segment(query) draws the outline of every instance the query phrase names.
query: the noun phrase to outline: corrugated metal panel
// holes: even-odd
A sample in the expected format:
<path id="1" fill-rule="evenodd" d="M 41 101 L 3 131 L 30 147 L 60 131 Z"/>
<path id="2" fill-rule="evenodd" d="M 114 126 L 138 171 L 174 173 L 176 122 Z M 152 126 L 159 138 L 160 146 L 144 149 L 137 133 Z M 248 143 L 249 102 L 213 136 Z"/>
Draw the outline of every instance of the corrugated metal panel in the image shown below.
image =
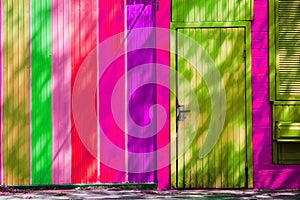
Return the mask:
<path id="1" fill-rule="evenodd" d="M 29 9 L 28 0 L 3 0 L 3 35 L 3 81 L 4 85 L 3 98 L 3 146 L 4 184 L 29 184 L 29 175 L 30 171 L 29 154 L 30 150 L 29 143 L 29 65 L 29 57 L 30 53 L 29 48 Z"/>
<path id="2" fill-rule="evenodd" d="M 99 22 L 99 44 L 100 42 L 99 55 L 100 71 L 106 70 L 99 78 L 99 120 L 101 125 L 100 144 L 100 176 L 99 181 L 104 183 L 117 182 L 126 182 L 125 145 L 125 131 L 124 129 L 125 125 L 124 116 L 117 124 L 114 116 L 113 116 L 111 104 L 112 104 L 112 95 L 117 83 L 122 81 L 121 85 L 124 85 L 125 81 L 121 79 L 125 71 L 125 57 L 123 55 L 118 58 L 114 58 L 113 63 L 109 66 L 103 66 L 102 61 L 109 59 L 104 57 L 103 56 L 103 52 L 112 51 L 108 54 L 124 53 L 124 47 L 124 24 L 125 21 L 124 16 L 124 0 L 99 0 L 99 14 L 98 18 Z M 118 33 L 122 33 L 117 37 L 120 37 L 118 42 L 111 44 L 109 48 L 103 47 L 102 42 Z M 125 92 L 125 86 L 123 92 L 118 94 L 118 106 L 124 114 Z M 122 151 L 112 151 L 108 152 L 108 147 L 112 145 Z M 105 155 L 107 159 L 103 159 Z"/>
<path id="3" fill-rule="evenodd" d="M 86 87 L 90 85 L 95 86 L 97 85 L 97 70 L 96 65 L 86 66 L 81 66 L 87 56 L 96 48 L 97 42 L 97 0 L 73 0 L 71 3 L 71 56 L 71 90 L 73 95 L 75 81 L 79 81 L 80 83 L 82 95 L 84 95 Z M 89 152 L 89 149 L 97 149 L 98 143 L 97 123 L 93 123 L 92 121 L 87 121 L 90 132 L 83 133 L 78 131 L 75 124 L 76 122 L 73 115 L 74 109 L 72 107 L 72 129 L 71 133 L 72 151 L 72 170 L 71 177 L 72 183 L 92 183 L 97 182 L 98 168 L 97 159 L 96 155 L 92 155 L 93 152 Z M 88 73 L 84 80 L 76 80 L 81 67 L 87 67 L 86 73 Z M 82 104 L 82 108 L 74 108 L 76 109 L 80 109 L 84 113 L 85 109 L 85 105 L 88 109 L 88 105 Z M 91 146 L 87 146 L 88 142 Z"/>
<path id="4" fill-rule="evenodd" d="M 202 22 L 204 21 L 209 22 L 213 22 L 220 21 L 218 22 L 231 21 L 235 21 L 252 20 L 252 14 L 253 0 L 222 0 L 224 1 L 218 0 L 173 0 L 172 3 L 172 22 Z"/>
<path id="5" fill-rule="evenodd" d="M 206 56 L 200 52 L 192 52 L 193 46 L 188 42 L 178 35 L 177 47 L 179 55 L 185 56 L 184 58 L 178 57 L 178 72 L 190 83 L 187 85 L 183 83 L 182 79 L 178 78 L 178 105 L 184 105 L 186 109 L 191 109 L 191 112 L 186 114 L 186 120 L 178 122 L 178 160 L 175 174 L 172 174 L 175 185 L 179 188 L 240 188 L 246 186 L 246 134 L 245 69 L 244 51 L 243 44 L 245 45 L 245 30 L 242 28 L 190 28 L 186 29 L 178 29 L 178 33 L 184 34 L 197 41 L 208 54 L 218 69 L 222 77 L 226 92 L 226 100 L 227 106 L 225 123 L 221 135 L 213 149 L 209 154 L 202 158 L 200 157 L 200 151 L 204 146 L 208 137 L 208 131 L 210 130 L 212 113 L 211 90 L 221 87 L 215 84 L 213 88 L 208 88 L 207 81 L 211 73 L 205 73 L 207 67 L 212 67 L 201 58 L 200 64 L 197 60 L 198 56 Z M 197 106 L 193 106 L 196 101 L 189 92 L 189 86 L 198 99 L 199 112 Z M 198 65 L 201 74 L 187 61 L 192 61 Z M 198 123 L 197 133 L 193 139 L 194 130 L 193 128 L 195 123 Z M 217 134 L 213 132 L 209 134 Z"/>
<path id="6" fill-rule="evenodd" d="M 32 155 L 32 184 L 52 184 L 52 44 L 51 21 L 51 0 L 31 0 L 30 4 L 31 6 L 31 74 L 31 113 L 32 131 L 31 135 Z"/>
<path id="7" fill-rule="evenodd" d="M 53 82 L 52 87 L 52 97 L 53 130 L 53 141 L 52 174 L 53 184 L 66 184 L 71 183 L 71 136 L 70 132 L 71 128 L 71 64 L 70 50 L 71 48 L 70 27 L 70 0 L 52 0 L 52 43 L 53 41 L 52 50 L 52 78 Z"/>
<path id="8" fill-rule="evenodd" d="M 278 27 L 279 31 L 278 35 L 279 45 L 279 85 L 280 95 L 286 95 L 287 99 L 294 96 L 300 96 L 300 39 L 300 0 L 278 0 Z"/>
<path id="9" fill-rule="evenodd" d="M 151 31 L 141 29 L 141 34 L 137 37 L 135 33 L 132 37 L 129 33 L 128 42 L 128 51 L 132 49 L 139 49 L 132 52 L 128 52 L 127 59 L 128 69 L 127 79 L 128 89 L 128 95 L 126 103 L 128 103 L 128 153 L 128 172 L 129 170 L 128 179 L 129 182 L 156 182 L 156 158 L 153 153 L 156 151 L 157 146 L 156 129 L 152 126 L 146 129 L 149 124 L 155 124 L 155 111 L 150 115 L 150 107 L 156 104 L 156 86 L 152 84 L 148 85 L 140 85 L 141 83 L 154 82 L 155 80 L 155 71 L 152 63 L 155 63 L 155 50 L 151 49 L 141 49 L 144 43 L 155 42 L 155 33 Z M 139 28 L 155 26 L 155 12 L 156 8 L 154 2 L 145 0 L 138 3 L 128 0 L 127 3 L 127 29 L 129 30 Z M 144 64 L 148 64 L 148 67 L 138 68 L 139 66 Z M 138 86 L 142 86 L 140 88 L 134 89 Z M 140 129 L 137 127 L 143 127 Z M 135 72 L 130 72 L 132 70 Z"/>

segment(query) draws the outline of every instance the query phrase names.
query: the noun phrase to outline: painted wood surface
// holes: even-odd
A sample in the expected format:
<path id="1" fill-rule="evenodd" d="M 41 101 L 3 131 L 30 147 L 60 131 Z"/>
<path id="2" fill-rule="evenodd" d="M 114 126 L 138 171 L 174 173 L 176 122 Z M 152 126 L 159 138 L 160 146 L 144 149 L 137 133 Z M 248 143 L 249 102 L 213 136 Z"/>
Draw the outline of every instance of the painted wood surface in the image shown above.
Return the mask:
<path id="1" fill-rule="evenodd" d="M 113 1 L 117 5 L 113 5 L 107 0 L 104 5 L 109 5 L 106 13 L 99 10 L 96 19 L 100 25 L 102 17 L 117 25 L 103 23 L 99 29 L 87 31 L 86 27 L 93 27 L 88 25 L 95 18 L 86 16 L 93 15 L 94 8 L 105 10 L 98 1 L 98 7 L 93 0 L 88 13 L 83 7 L 80 8 L 73 6 L 79 2 L 83 5 L 89 4 L 82 1 L 69 1 L 69 8 L 66 1 L 52 0 L 52 6 L 52 114 L 53 126 L 52 157 L 53 161 L 52 175 L 53 183 L 78 183 L 104 181 L 102 182 L 127 181 L 126 173 L 101 166 L 98 161 L 93 160 L 93 156 L 86 154 L 82 144 L 77 148 L 73 142 L 73 151 L 72 153 L 71 133 L 67 133 L 67 127 L 71 127 L 70 110 L 71 104 L 70 100 L 71 82 L 71 58 L 73 62 L 73 80 L 77 68 L 87 54 L 93 45 L 98 37 L 104 39 L 111 35 L 110 31 L 115 33 L 126 25 L 120 23 L 126 14 L 117 12 L 111 17 L 108 11 L 125 9 L 122 3 Z M 29 1 L 21 0 L 1 0 L 2 29 L 1 34 L 3 47 L 0 52 L 3 59 L 1 80 L 3 84 L 1 93 L 3 100 L 1 110 L 3 114 L 2 121 L 2 138 L 1 147 L 3 184 L 30 184 L 31 170 L 30 154 L 32 147 L 30 143 L 30 127 L 32 123 L 30 119 L 30 67 L 30 22 L 38 19 L 32 19 Z M 298 177 L 300 170 L 299 165 L 281 165 L 272 163 L 272 120 L 269 87 L 269 47 L 274 46 L 272 38 L 275 34 L 271 25 L 269 42 L 269 35 L 268 19 L 271 23 L 273 18 L 268 18 L 268 7 L 274 5 L 274 0 L 253 0 L 255 14 L 252 23 L 252 64 L 253 132 L 254 184 L 255 189 L 298 189 L 300 184 Z M 240 7 L 229 13 L 229 7 L 234 8 L 238 4 L 225 1 L 218 1 L 214 7 L 214 1 L 189 1 L 188 3 L 178 0 L 177 7 L 173 15 L 173 21 L 184 22 L 194 22 L 198 20 L 219 21 L 237 21 L 242 20 L 240 13 Z M 163 24 L 168 28 L 171 7 L 166 4 L 167 0 L 161 0 L 159 10 L 156 14 L 162 18 L 155 24 Z M 115 129 L 111 132 L 115 143 L 125 150 L 128 146 L 124 144 L 126 139 L 122 137 L 122 131 Z M 167 167 L 157 173 L 160 186 L 164 180 L 164 187 L 169 184 L 167 176 L 169 168 Z M 131 174 L 132 180 L 145 179 L 152 180 L 151 176 Z M 168 95 L 158 93 L 158 101 L 166 103 Z M 168 136 L 157 135 L 164 140 L 158 140 L 158 147 L 167 141 Z M 120 75 L 124 69 L 122 67 L 109 71 Z M 126 154 L 119 159 L 126 164 Z M 158 58 L 162 55 L 157 54 L 157 58 L 161 59 L 168 63 L 167 58 Z M 57 12 L 54 5 L 59 3 L 59 11 Z M 199 6 L 191 6 L 193 2 L 199 2 Z M 194 184 L 191 178 L 187 175 L 187 180 Z M 85 42 L 84 35 L 92 42 Z M 274 61 L 271 54 L 270 65 Z M 168 127 L 162 131 L 168 133 Z M 102 148 L 102 155 L 107 151 Z M 162 92 L 162 87 L 157 89 Z M 108 32 L 100 32 L 104 29 Z M 106 36 L 100 37 L 100 33 Z M 285 114 L 285 110 L 279 114 Z M 76 142 L 80 139 L 75 137 Z M 64 169 L 64 173 L 59 173 Z M 57 88 L 58 83 L 61 87 Z"/>
<path id="2" fill-rule="evenodd" d="M 300 138 L 299 132 L 300 128 L 299 124 L 300 118 L 300 102 L 288 102 L 282 101 L 284 102 L 275 102 L 272 107 L 273 111 L 273 127 L 274 132 L 273 133 L 273 162 L 280 164 L 300 164 L 300 154 L 298 146 L 299 146 L 299 136 Z"/>
<path id="3" fill-rule="evenodd" d="M 84 96 L 85 87 L 91 84 L 96 86 L 97 82 L 97 70 L 95 66 L 82 66 L 84 59 L 96 48 L 97 42 L 97 1 L 83 0 L 71 1 L 71 74 L 71 92 L 74 88 L 75 81 L 81 81 L 81 90 Z M 72 128 L 71 133 L 72 155 L 71 174 L 71 183 L 90 183 L 97 182 L 97 157 L 90 152 L 89 149 L 97 149 L 98 138 L 97 127 L 97 123 L 89 122 L 90 132 L 78 132 L 76 126 L 72 109 L 72 115 L 71 124 Z M 88 76 L 83 80 L 76 80 L 79 71 L 81 67 L 89 67 L 86 71 Z M 84 104 L 83 103 L 81 108 L 75 108 L 84 111 Z M 89 144 L 94 146 L 85 146 Z M 82 140 L 84 136 L 86 140 Z"/>
<path id="4" fill-rule="evenodd" d="M 162 106 L 167 114 L 165 123 L 163 127 L 157 134 L 157 159 L 158 157 L 157 164 L 158 168 L 157 173 L 158 189 L 168 189 L 170 186 L 170 153 L 169 148 L 166 148 L 166 152 L 161 150 L 165 147 L 167 147 L 170 145 L 170 126 L 169 128 L 170 122 L 170 95 L 169 91 L 170 85 L 167 85 L 167 88 L 157 84 L 157 104 Z M 170 27 L 169 23 L 171 20 L 171 0 L 160 0 L 160 4 L 156 6 L 160 9 L 156 13 L 156 27 L 159 29 L 163 28 L 167 33 Z M 162 64 L 166 66 L 170 66 L 170 52 L 160 50 L 159 47 L 166 49 L 170 49 L 170 34 L 167 34 L 166 39 L 164 42 L 157 41 L 157 46 L 158 48 L 156 54 L 156 63 Z M 165 80 L 168 84 L 170 81 L 169 75 L 163 74 L 157 71 L 156 76 L 157 80 Z M 168 165 L 165 165 L 166 161 L 169 163 Z"/>
<path id="5" fill-rule="evenodd" d="M 31 120 L 32 124 L 31 141 L 32 155 L 31 159 L 32 170 L 31 174 L 32 178 L 32 184 L 52 184 L 52 44 L 51 21 L 51 16 L 52 6 L 50 0 L 43 1 L 35 0 L 30 1 L 31 31 Z"/>
<path id="6" fill-rule="evenodd" d="M 112 98 L 112 94 L 117 84 L 125 73 L 125 56 L 123 55 L 118 58 L 113 58 L 113 63 L 109 66 L 103 66 L 102 61 L 109 58 L 103 58 L 103 51 L 110 51 L 113 55 L 117 53 L 124 52 L 125 48 L 124 38 L 125 36 L 124 32 L 125 26 L 125 4 L 124 0 L 100 0 L 98 5 L 99 13 L 98 17 L 99 23 L 99 27 L 98 31 L 99 35 L 99 71 L 106 69 L 99 78 L 99 120 L 101 128 L 100 139 L 100 172 L 98 180 L 103 183 L 110 183 L 123 182 L 127 181 L 126 164 L 125 155 L 126 157 L 125 138 L 125 123 L 124 118 L 117 124 L 113 115 L 111 106 Z M 120 84 L 124 86 L 121 93 L 118 94 L 118 106 L 122 110 L 119 112 L 124 112 L 125 100 L 125 80 Z M 118 37 L 119 41 L 111 45 L 110 49 L 103 48 L 103 42 L 110 39 L 110 37 Z M 108 152 L 108 147 L 110 144 L 122 151 Z M 113 35 L 118 34 L 118 36 Z M 109 140 L 104 140 L 106 138 Z"/>
<path id="7" fill-rule="evenodd" d="M 4 0 L 3 3 L 3 82 L 4 85 L 3 90 L 3 157 L 4 184 L 29 184 L 30 174 L 30 167 L 29 124 L 29 58 L 30 54 L 29 47 L 29 5 L 27 0 Z"/>
<path id="8" fill-rule="evenodd" d="M 245 170 L 246 166 L 246 109 L 245 66 L 244 50 L 245 48 L 245 28 L 187 28 L 185 29 L 178 29 L 178 34 L 183 34 L 197 41 L 200 45 L 208 54 L 220 72 L 226 92 L 226 118 L 222 133 L 212 151 L 204 157 L 200 158 L 200 151 L 204 144 L 211 124 L 212 111 L 211 92 L 203 77 L 209 77 L 205 74 L 206 68 L 211 66 L 205 63 L 205 58 L 201 63 L 197 63 L 197 57 L 200 53 L 196 53 L 191 52 L 191 44 L 179 36 L 177 46 L 179 55 L 185 55 L 185 58 L 178 57 L 178 73 L 183 75 L 189 83 L 187 86 L 182 79 L 178 77 L 178 105 L 184 105 L 186 109 L 191 109 L 191 112 L 186 114 L 186 120 L 178 122 L 178 160 L 176 176 L 177 181 L 176 186 L 179 188 L 239 188 L 246 187 L 246 174 Z M 194 101 L 188 87 L 191 87 L 196 96 L 200 110 L 199 114 L 194 104 Z M 187 63 L 186 59 L 195 61 L 200 68 L 200 73 L 196 71 L 195 67 Z M 195 138 L 191 138 L 194 130 L 193 127 L 196 122 L 198 126 Z M 215 85 L 216 89 L 221 86 Z M 186 148 L 186 151 L 180 151 Z"/>
<path id="9" fill-rule="evenodd" d="M 275 8 L 270 8 L 270 12 L 275 12 L 276 23 L 275 27 L 276 49 L 276 100 L 300 100 L 300 86 L 299 82 L 300 76 L 300 69 L 299 71 L 300 59 L 299 41 L 300 33 L 300 26 L 298 25 L 300 22 L 300 1 L 289 1 L 279 0 L 275 2 Z"/>
<path id="10" fill-rule="evenodd" d="M 71 33 L 70 10 L 71 0 L 66 0 L 62 1 L 58 0 L 53 0 L 52 3 L 52 117 L 53 123 L 52 148 L 52 184 L 67 184 L 71 183 L 71 109 L 71 44 Z"/>
<path id="11" fill-rule="evenodd" d="M 0 184 L 3 184 L 3 153 L 2 149 L 3 143 L 2 145 L 3 139 L 2 140 L 3 133 L 3 75 L 2 77 L 3 69 L 3 36 L 3 5 L 1 0 L 0 2 Z"/>
<path id="12" fill-rule="evenodd" d="M 156 182 L 156 175 L 155 171 L 156 167 L 156 158 L 153 153 L 151 156 L 144 156 L 147 154 L 156 151 L 157 145 L 156 130 L 154 126 L 148 126 L 151 128 L 143 128 L 152 123 L 152 121 L 155 111 L 151 115 L 150 110 L 151 106 L 156 104 L 156 86 L 152 84 L 143 85 L 135 90 L 133 89 L 141 83 L 139 82 L 155 81 L 155 72 L 152 66 L 155 61 L 155 49 L 140 49 L 146 41 L 153 41 L 154 43 L 155 32 L 141 29 L 138 30 L 141 32 L 139 38 L 128 36 L 128 49 L 138 49 L 127 54 L 127 71 L 133 70 L 133 73 L 128 73 L 127 78 L 127 85 L 128 95 L 127 99 L 128 105 L 128 112 L 127 116 L 132 119 L 128 121 L 128 172 L 128 182 Z M 127 30 L 137 29 L 145 27 L 153 27 L 155 24 L 155 4 L 151 1 L 147 1 L 135 4 L 134 1 L 127 1 Z M 148 64 L 149 68 L 138 68 L 139 66 L 144 64 Z M 140 129 L 136 127 L 143 127 Z"/>
<path id="13" fill-rule="evenodd" d="M 214 22 L 237 21 L 250 20 L 252 19 L 253 0 L 222 0 L 224 1 L 218 0 L 201 1 L 193 0 L 173 0 L 172 3 L 172 22 Z"/>
<path id="14" fill-rule="evenodd" d="M 262 0 L 254 0 L 254 13 L 255 11 L 254 20 L 252 26 L 252 73 L 253 81 L 252 85 L 253 91 L 252 95 L 253 101 L 253 151 L 254 188 L 261 189 L 298 189 L 300 184 L 298 176 L 300 173 L 300 169 L 299 165 L 283 165 L 273 164 L 272 159 L 273 148 L 272 147 L 272 140 L 273 134 L 271 125 L 272 123 L 272 113 L 270 100 L 269 83 L 269 63 L 273 68 L 274 58 L 269 52 L 269 48 L 273 49 L 275 43 L 273 39 L 272 39 L 275 34 L 273 20 L 271 13 L 269 18 L 269 7 L 274 10 L 274 1 Z M 270 22 L 270 30 L 269 27 L 269 20 Z"/>

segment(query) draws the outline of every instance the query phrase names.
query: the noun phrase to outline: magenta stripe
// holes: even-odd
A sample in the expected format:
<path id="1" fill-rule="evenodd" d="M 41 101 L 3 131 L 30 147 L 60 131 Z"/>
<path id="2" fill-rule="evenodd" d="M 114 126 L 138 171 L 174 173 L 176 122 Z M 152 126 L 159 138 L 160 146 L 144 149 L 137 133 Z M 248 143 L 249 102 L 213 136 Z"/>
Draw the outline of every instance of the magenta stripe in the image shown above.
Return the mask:
<path id="1" fill-rule="evenodd" d="M 71 82 L 70 43 L 71 43 L 69 35 L 70 23 L 70 12 L 69 10 L 70 4 L 69 0 L 60 1 L 62 0 L 53 0 L 52 5 L 52 35 L 53 39 L 52 56 L 53 64 L 52 68 L 53 88 L 52 110 L 53 114 L 53 163 L 52 176 L 54 184 L 66 184 L 71 183 L 71 149 L 70 126 L 71 119 L 70 116 L 70 105 L 71 91 L 70 86 Z"/>

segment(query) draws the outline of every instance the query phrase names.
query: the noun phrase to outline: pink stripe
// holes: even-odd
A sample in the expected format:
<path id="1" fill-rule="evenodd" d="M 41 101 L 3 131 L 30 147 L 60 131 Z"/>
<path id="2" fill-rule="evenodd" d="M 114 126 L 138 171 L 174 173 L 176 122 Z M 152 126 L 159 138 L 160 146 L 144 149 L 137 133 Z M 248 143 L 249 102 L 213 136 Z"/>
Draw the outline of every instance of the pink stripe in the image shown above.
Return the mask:
<path id="1" fill-rule="evenodd" d="M 166 152 L 159 150 L 170 144 L 170 139 L 169 135 L 170 131 L 169 124 L 169 117 L 170 98 L 168 89 L 164 88 L 160 86 L 157 86 L 157 103 L 164 107 L 166 113 L 168 113 L 167 120 L 162 130 L 158 133 L 157 137 L 158 159 L 158 172 L 157 170 L 158 188 L 161 189 L 168 189 L 170 186 L 170 167 L 164 165 L 165 161 L 170 159 L 169 151 Z M 157 13 L 157 17 L 156 26 L 159 28 L 164 28 L 169 29 L 169 25 L 171 20 L 171 15 L 170 11 L 171 5 L 171 0 L 160 0 L 160 9 Z M 157 63 L 163 64 L 170 67 L 170 57 L 169 52 L 164 52 L 157 50 Z M 169 46 L 169 41 L 164 44 L 166 50 Z M 157 79 L 160 78 L 159 74 L 157 74 Z M 160 77 L 163 79 L 166 79 L 166 77 Z"/>
<path id="2" fill-rule="evenodd" d="M 52 51 L 52 60 L 53 98 L 52 102 L 53 124 L 53 172 L 52 171 L 53 184 L 66 184 L 71 183 L 71 150 L 70 123 L 71 119 L 70 114 L 70 105 L 71 91 L 70 87 L 71 81 L 70 45 L 71 41 L 69 36 L 70 20 L 69 18 L 70 14 L 69 10 L 70 4 L 70 0 L 53 0 L 52 5 L 52 40 L 53 44 Z"/>

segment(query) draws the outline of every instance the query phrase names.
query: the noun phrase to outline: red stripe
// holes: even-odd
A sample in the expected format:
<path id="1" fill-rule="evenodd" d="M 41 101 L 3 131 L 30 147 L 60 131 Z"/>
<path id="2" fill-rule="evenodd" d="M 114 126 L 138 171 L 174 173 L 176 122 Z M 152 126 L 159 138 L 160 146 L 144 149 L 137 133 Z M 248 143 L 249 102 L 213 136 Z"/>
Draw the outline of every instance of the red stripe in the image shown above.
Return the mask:
<path id="1" fill-rule="evenodd" d="M 72 69 L 71 76 L 71 89 L 73 95 L 74 84 L 81 65 L 86 57 L 96 48 L 97 40 L 97 9 L 96 0 L 71 0 L 71 24 L 72 28 L 71 35 L 71 65 Z M 72 128 L 71 132 L 72 154 L 71 181 L 73 183 L 93 183 L 97 182 L 97 157 L 88 151 L 88 148 L 84 144 L 80 136 L 86 133 L 78 133 L 74 123 L 73 109 L 71 122 Z M 97 138 L 97 128 L 95 128 L 93 132 L 89 134 L 89 138 Z M 93 145 L 97 145 L 98 140 L 93 140 Z M 89 126 L 97 127 L 97 124 L 89 124 Z M 92 68 L 88 70 L 96 71 L 96 69 Z M 83 89 L 84 87 L 85 81 L 82 81 Z M 96 85 L 96 80 L 92 80 Z"/>
<path id="2" fill-rule="evenodd" d="M 124 131 L 119 128 L 114 120 L 111 109 L 111 95 L 116 84 L 124 74 L 125 70 L 125 64 L 124 55 L 114 61 L 100 78 L 100 117 L 100 122 L 102 129 L 100 136 L 100 158 L 104 156 L 108 156 L 109 151 L 106 147 L 108 146 L 105 141 L 101 138 L 106 137 L 110 140 L 111 143 L 121 149 L 125 150 L 125 140 Z M 100 43 L 114 35 L 124 31 L 124 0 L 99 0 L 99 41 Z M 99 181 L 103 183 L 124 182 L 125 180 L 125 151 L 120 151 L 122 152 L 110 157 L 111 161 L 107 163 L 107 158 L 106 163 L 100 162 L 100 177 Z M 120 44 L 112 44 L 114 50 L 119 50 L 123 51 L 122 41 L 124 36 L 123 33 L 120 37 Z M 125 93 L 121 94 L 118 94 L 120 104 L 120 108 L 124 106 Z M 100 60 L 101 62 L 101 54 L 102 48 L 99 49 Z M 118 166 L 114 166 L 117 159 Z"/>

